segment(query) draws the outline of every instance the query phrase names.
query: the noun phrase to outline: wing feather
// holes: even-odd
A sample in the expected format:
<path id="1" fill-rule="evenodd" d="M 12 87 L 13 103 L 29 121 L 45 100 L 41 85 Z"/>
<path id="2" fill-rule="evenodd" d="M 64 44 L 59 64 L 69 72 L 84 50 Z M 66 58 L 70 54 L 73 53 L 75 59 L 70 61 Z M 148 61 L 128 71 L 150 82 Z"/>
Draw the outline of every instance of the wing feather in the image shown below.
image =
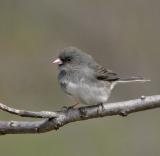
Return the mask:
<path id="1" fill-rule="evenodd" d="M 117 74 L 110 70 L 103 67 L 103 66 L 96 64 L 95 69 L 95 75 L 98 80 L 107 81 L 112 81 L 110 82 L 115 81 L 120 79 Z"/>

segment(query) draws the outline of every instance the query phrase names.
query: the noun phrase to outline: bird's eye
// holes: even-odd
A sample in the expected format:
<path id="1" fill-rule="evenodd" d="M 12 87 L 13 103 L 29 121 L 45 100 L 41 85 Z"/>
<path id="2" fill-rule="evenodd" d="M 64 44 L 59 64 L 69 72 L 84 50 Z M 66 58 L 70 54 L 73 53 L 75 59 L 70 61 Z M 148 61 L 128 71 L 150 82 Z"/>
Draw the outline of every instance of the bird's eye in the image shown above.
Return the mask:
<path id="1" fill-rule="evenodd" d="M 67 57 L 65 60 L 66 62 L 70 62 L 71 61 L 71 57 Z"/>
<path id="2" fill-rule="evenodd" d="M 62 57 L 60 58 L 62 62 L 63 63 L 59 66 L 65 65 L 66 63 L 70 63 L 72 60 L 72 58 L 70 57 Z"/>

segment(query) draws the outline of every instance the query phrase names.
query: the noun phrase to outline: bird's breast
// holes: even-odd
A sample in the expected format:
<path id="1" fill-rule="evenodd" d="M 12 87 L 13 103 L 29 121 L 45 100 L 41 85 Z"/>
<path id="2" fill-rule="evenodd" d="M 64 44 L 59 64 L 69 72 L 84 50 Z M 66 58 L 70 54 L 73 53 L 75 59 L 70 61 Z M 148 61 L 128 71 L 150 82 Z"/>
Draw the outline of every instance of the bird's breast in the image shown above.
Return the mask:
<path id="1" fill-rule="evenodd" d="M 72 82 L 68 82 L 66 88 L 67 88 L 67 92 L 73 96 L 77 99 L 82 103 L 84 104 L 91 105 L 96 104 L 108 102 L 107 101 L 110 94 L 110 89 L 104 86 L 105 85 L 100 85 L 100 86 L 95 83 L 89 83 L 84 81 L 86 80 L 82 80 L 76 83 Z"/>
<path id="2" fill-rule="evenodd" d="M 67 94 L 71 95 L 75 98 L 81 103 L 89 105 L 100 104 L 98 103 L 103 103 L 107 102 L 109 96 L 111 91 L 110 86 L 111 85 L 106 85 L 106 81 L 105 83 L 102 81 L 97 80 L 93 80 L 87 77 L 82 77 L 82 74 L 79 73 L 78 75 L 74 73 L 74 74 L 66 72 L 65 70 L 62 70 L 59 75 L 59 80 L 61 87 Z"/>

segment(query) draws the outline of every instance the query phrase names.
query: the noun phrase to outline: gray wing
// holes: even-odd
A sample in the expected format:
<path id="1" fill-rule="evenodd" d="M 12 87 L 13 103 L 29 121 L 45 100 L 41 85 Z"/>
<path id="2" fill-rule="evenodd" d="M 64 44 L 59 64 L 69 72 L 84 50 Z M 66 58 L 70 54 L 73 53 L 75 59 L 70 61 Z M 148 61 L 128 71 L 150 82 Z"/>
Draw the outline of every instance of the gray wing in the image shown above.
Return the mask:
<path id="1" fill-rule="evenodd" d="M 108 69 L 107 69 L 102 66 L 98 64 L 97 63 L 94 67 L 94 70 L 93 68 L 95 75 L 96 79 L 104 81 L 111 81 L 109 82 L 115 81 L 120 79 L 118 75 L 112 71 Z"/>

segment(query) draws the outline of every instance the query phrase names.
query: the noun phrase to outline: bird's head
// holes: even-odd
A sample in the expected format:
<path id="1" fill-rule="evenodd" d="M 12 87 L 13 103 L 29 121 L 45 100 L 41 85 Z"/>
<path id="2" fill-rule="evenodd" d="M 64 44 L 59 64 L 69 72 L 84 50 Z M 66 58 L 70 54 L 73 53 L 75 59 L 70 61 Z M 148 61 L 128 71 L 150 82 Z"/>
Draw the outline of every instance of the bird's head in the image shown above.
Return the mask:
<path id="1" fill-rule="evenodd" d="M 92 57 L 89 55 L 83 52 L 79 49 L 74 47 L 66 47 L 68 48 L 63 48 L 65 49 L 61 50 L 59 55 L 58 58 L 53 61 L 54 64 L 59 64 L 57 65 L 61 68 L 62 67 L 71 67 L 86 66 L 93 61 Z"/>

